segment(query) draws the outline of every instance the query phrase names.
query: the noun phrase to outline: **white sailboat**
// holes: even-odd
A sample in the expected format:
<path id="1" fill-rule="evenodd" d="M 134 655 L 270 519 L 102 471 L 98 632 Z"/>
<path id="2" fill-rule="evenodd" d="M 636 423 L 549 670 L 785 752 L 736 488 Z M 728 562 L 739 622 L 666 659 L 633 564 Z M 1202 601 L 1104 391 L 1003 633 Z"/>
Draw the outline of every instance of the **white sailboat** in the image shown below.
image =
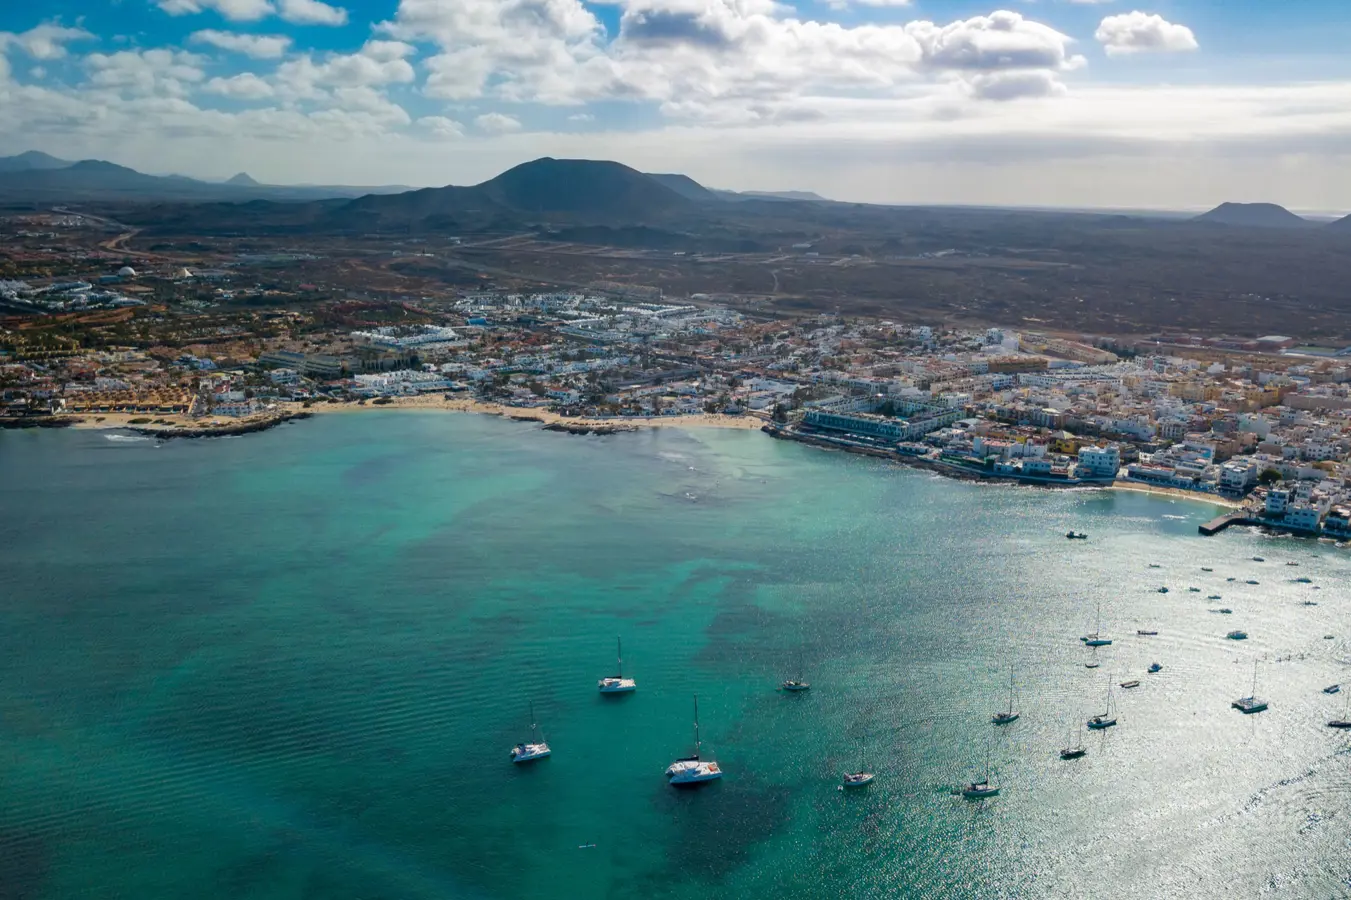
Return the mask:
<path id="1" fill-rule="evenodd" d="M 801 652 L 799 652 L 797 674 L 796 678 L 787 680 L 781 683 L 781 689 L 791 692 L 799 692 L 809 690 L 811 686 L 808 682 L 804 680 L 802 673 L 803 669 L 802 658 Z"/>
<path id="2" fill-rule="evenodd" d="M 1011 664 L 1010 672 L 1009 696 L 1007 710 L 999 711 L 992 715 L 991 719 L 991 723 L 997 726 L 1009 724 L 1017 720 L 1020 714 L 1013 709 L 1014 691 L 1014 670 Z"/>
<path id="3" fill-rule="evenodd" d="M 1112 640 L 1101 633 L 1101 602 L 1097 607 L 1097 611 L 1095 623 L 1095 628 L 1093 632 L 1082 637 L 1081 640 L 1086 646 L 1093 647 L 1112 645 Z"/>
<path id="4" fill-rule="evenodd" d="M 617 637 L 617 675 L 605 677 L 598 681 L 598 690 L 602 693 L 626 693 L 636 690 L 636 681 L 631 678 L 624 678 L 622 672 L 622 639 Z"/>
<path id="5" fill-rule="evenodd" d="M 1257 673 L 1258 664 L 1255 659 L 1252 690 L 1250 695 L 1232 702 L 1230 706 L 1244 714 L 1251 714 L 1265 711 L 1268 707 L 1268 702 L 1258 699 L 1256 695 Z"/>
<path id="6" fill-rule="evenodd" d="M 993 734 L 990 739 L 987 743 L 987 749 L 984 778 L 980 781 L 967 784 L 962 791 L 962 796 L 969 800 L 983 799 L 999 795 L 1000 790 L 998 786 L 991 783 L 990 778 L 990 759 L 992 751 Z"/>
<path id="7" fill-rule="evenodd" d="M 529 762 L 550 756 L 551 752 L 549 745 L 540 736 L 533 709 L 533 702 L 530 706 L 531 732 L 531 740 L 527 742 L 522 742 L 511 749 L 511 757 L 514 764 Z"/>
<path id="8" fill-rule="evenodd" d="M 867 771 L 865 765 L 864 746 L 864 742 L 861 738 L 860 745 L 860 766 L 857 772 L 851 773 L 846 773 L 843 777 L 843 786 L 847 788 L 852 788 L 864 786 L 870 783 L 875 778 L 875 774 Z"/>
<path id="9" fill-rule="evenodd" d="M 1080 758 L 1086 756 L 1087 752 L 1081 737 L 1078 743 L 1071 743 L 1075 731 L 1072 723 L 1065 747 L 1059 753 L 1060 759 L 1065 760 L 1071 760 Z"/>
<path id="10" fill-rule="evenodd" d="M 1101 730 L 1117 725 L 1117 719 L 1111 713 L 1111 706 L 1112 686 L 1111 675 L 1109 674 L 1107 684 L 1106 708 L 1104 713 L 1090 718 L 1087 723 L 1088 728 L 1094 730 Z"/>
<path id="11" fill-rule="evenodd" d="M 692 756 L 680 759 L 672 763 L 665 772 L 670 784 L 674 786 L 697 784 L 721 778 L 723 773 L 716 761 L 705 761 L 700 758 L 701 743 L 699 735 L 699 725 L 697 699 L 695 694 L 694 701 L 694 752 Z"/>

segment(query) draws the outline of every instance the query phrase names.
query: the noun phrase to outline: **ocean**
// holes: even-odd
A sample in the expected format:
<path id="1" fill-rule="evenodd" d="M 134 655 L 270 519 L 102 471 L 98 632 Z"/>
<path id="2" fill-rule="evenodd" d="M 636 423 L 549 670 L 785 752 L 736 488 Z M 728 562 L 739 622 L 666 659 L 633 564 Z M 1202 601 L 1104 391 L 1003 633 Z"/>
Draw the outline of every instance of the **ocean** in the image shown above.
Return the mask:
<path id="1" fill-rule="evenodd" d="M 0 899 L 191 898 L 742 898 L 1345 897 L 1351 894 L 1351 736 L 1324 727 L 1345 701 L 1320 689 L 1351 677 L 1346 553 L 1315 542 L 1236 529 L 1209 539 L 1196 534 L 1214 506 L 1123 492 L 1046 490 L 958 482 L 876 460 L 773 440 L 757 432 L 670 428 L 584 438 L 478 415 L 375 411 L 318 417 L 245 438 L 159 442 L 99 431 L 0 431 Z M 685 792 L 667 786 L 662 769 L 691 750 L 693 695 L 698 696 L 704 755 L 722 764 L 723 781 Z M 553 757 L 513 767 L 507 751 L 529 735 L 531 704 Z M 595 680 L 614 671 L 617 636 L 635 694 L 603 698 Z M 1001 796 L 973 803 L 952 793 L 988 767 Z M 1081 725 L 1105 705 L 1109 682 L 1118 727 L 1088 734 Z M 1093 629 L 1098 610 L 1114 644 L 1091 656 L 1078 637 Z M 863 790 L 837 789 L 861 758 L 878 779 Z M 1246 717 L 1228 705 L 1253 687 L 1271 709 Z M 1010 672 L 1018 722 L 995 729 L 989 714 L 1008 705 Z M 1066 763 L 1057 750 L 1082 738 L 1089 755 Z M 776 685 L 800 674 L 812 690 L 788 695 Z"/>

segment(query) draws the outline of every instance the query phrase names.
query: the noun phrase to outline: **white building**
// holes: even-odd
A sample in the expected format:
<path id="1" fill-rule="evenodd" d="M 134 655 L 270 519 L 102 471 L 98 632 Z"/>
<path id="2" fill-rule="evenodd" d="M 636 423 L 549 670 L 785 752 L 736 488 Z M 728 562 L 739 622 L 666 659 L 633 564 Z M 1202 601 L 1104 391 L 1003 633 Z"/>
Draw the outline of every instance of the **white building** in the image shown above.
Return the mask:
<path id="1" fill-rule="evenodd" d="M 1114 446 L 1094 446 L 1084 447 L 1079 450 L 1076 472 L 1080 478 L 1115 478 L 1121 466 L 1120 449 Z"/>

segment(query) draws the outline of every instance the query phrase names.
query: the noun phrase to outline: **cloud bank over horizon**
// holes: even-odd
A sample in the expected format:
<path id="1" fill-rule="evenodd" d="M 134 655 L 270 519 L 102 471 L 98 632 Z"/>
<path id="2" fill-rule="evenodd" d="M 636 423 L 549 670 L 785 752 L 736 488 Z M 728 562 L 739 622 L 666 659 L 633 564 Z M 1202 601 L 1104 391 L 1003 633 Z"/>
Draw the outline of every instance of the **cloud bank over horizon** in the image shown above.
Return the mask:
<path id="1" fill-rule="evenodd" d="M 1232 14 L 1220 22 L 1201 0 L 1172 0 L 1167 15 L 1117 4 L 1066 0 L 972 13 L 971 3 L 870 0 L 788 3 L 771 0 L 262 0 L 124 0 L 113 13 L 90 0 L 78 19 L 46 20 L 16 9 L 0 12 L 0 104 L 9 120 L 0 153 L 37 149 L 68 158 L 102 157 L 147 171 L 218 177 L 246 170 L 262 181 L 424 185 L 480 181 L 513 164 L 542 155 L 612 158 L 649 171 L 682 171 L 712 186 L 745 189 L 809 189 L 842 199 L 894 202 L 1006 203 L 1089 206 L 1204 206 L 1220 199 L 1271 199 L 1306 208 L 1351 207 L 1351 185 L 1342 158 L 1351 142 L 1351 73 L 1312 63 L 1279 79 L 1256 82 L 1232 46 L 1245 32 Z"/>

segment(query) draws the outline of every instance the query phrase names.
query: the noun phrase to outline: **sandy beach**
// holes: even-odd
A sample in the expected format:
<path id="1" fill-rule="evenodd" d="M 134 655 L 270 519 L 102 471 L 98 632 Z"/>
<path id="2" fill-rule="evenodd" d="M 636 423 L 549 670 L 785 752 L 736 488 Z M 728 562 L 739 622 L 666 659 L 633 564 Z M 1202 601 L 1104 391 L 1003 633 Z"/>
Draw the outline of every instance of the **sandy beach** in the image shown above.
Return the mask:
<path id="1" fill-rule="evenodd" d="M 1179 489 L 1159 487 L 1118 481 L 1111 486 L 1111 490 L 1129 491 L 1203 503 L 1231 509 L 1242 509 L 1242 503 L 1216 495 L 1187 491 Z"/>
<path id="2" fill-rule="evenodd" d="M 423 396 L 392 398 L 390 403 L 317 403 L 304 410 L 316 414 L 355 412 L 370 410 L 433 410 L 487 414 L 540 422 L 544 424 L 562 423 L 575 426 L 696 427 L 747 429 L 760 429 L 766 421 L 754 415 L 732 416 L 716 414 L 669 416 L 647 418 L 633 417 L 618 417 L 598 419 L 564 416 L 546 409 L 513 407 L 466 398 L 447 399 L 437 396 Z M 288 412 L 301 411 L 301 404 L 281 404 Z"/>

